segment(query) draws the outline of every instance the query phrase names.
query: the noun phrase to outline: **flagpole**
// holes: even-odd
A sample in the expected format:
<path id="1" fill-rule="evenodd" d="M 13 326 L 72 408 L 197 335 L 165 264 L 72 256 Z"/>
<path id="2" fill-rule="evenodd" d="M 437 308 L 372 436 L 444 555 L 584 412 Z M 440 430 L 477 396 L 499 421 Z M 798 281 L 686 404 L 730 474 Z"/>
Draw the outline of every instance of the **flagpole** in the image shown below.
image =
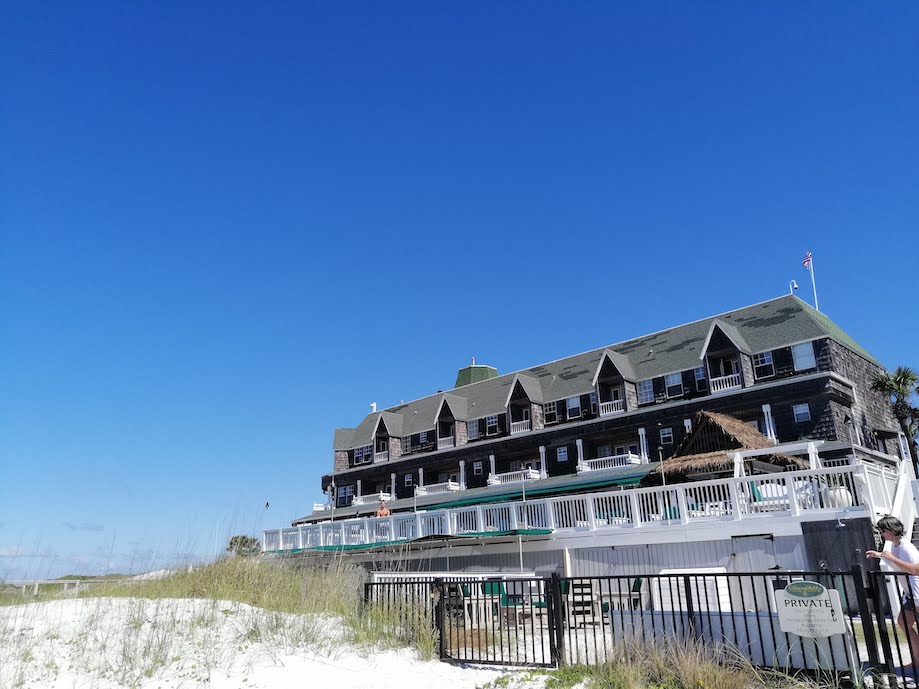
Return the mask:
<path id="1" fill-rule="evenodd" d="M 819 312 L 819 308 L 815 283 L 815 279 L 814 262 L 812 253 L 810 257 L 810 262 L 809 269 L 811 274 L 813 291 L 815 304 L 815 309 Z"/>

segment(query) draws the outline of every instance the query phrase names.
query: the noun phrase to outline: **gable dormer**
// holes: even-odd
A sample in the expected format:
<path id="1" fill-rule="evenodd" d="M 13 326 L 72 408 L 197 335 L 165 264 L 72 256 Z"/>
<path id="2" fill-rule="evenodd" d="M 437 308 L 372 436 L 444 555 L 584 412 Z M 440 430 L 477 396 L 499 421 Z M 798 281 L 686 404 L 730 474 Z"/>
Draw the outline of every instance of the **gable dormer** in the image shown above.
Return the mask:
<path id="1" fill-rule="evenodd" d="M 603 352 L 597 366 L 592 382 L 599 404 L 599 416 L 607 416 L 637 409 L 638 405 L 636 386 L 636 375 L 629 359 L 620 353 L 608 349 Z"/>
<path id="2" fill-rule="evenodd" d="M 751 352 L 750 348 L 735 326 L 718 319 L 712 322 L 703 344 L 700 356 L 708 378 L 710 392 L 714 394 L 752 385 L 754 379 Z"/>
<path id="3" fill-rule="evenodd" d="M 523 374 L 517 374 L 512 381 L 505 403 L 511 436 L 544 427 L 542 408 L 543 400 L 541 387 L 536 379 Z"/>
<path id="4" fill-rule="evenodd" d="M 436 422 L 437 450 L 447 449 L 468 443 L 467 428 L 467 404 L 464 398 L 444 394 L 440 401 L 435 416 Z"/>

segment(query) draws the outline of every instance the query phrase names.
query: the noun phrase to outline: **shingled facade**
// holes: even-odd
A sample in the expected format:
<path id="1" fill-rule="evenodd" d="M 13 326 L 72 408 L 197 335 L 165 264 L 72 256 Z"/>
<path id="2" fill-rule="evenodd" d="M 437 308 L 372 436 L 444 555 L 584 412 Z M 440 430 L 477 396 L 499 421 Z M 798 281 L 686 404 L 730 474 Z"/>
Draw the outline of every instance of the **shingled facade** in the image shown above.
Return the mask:
<path id="1" fill-rule="evenodd" d="M 517 372 L 485 379 L 368 415 L 356 428 L 335 430 L 333 473 L 322 477 L 322 490 L 332 489 L 337 507 L 350 505 L 355 495 L 392 493 L 395 499 L 413 496 L 416 486 L 453 482 L 466 489 L 486 486 L 490 475 L 530 469 L 544 477 L 575 473 L 579 461 L 615 456 L 646 464 L 671 456 L 688 432 L 698 411 L 725 413 L 748 423 L 775 442 L 803 439 L 842 440 L 893 455 L 902 453 L 895 420 L 885 399 L 870 389 L 870 380 L 884 367 L 831 320 L 796 297 L 789 295 Z"/>

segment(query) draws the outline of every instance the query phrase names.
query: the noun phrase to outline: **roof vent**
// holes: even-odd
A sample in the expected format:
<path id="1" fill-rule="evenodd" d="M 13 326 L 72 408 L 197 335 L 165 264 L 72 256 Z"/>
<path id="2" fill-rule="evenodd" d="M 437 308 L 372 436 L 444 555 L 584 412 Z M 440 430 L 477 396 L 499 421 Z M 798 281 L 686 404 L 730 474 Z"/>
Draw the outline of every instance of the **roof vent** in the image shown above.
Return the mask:
<path id="1" fill-rule="evenodd" d="M 370 405 L 371 409 L 371 413 L 375 413 L 377 409 L 376 410 L 377 405 L 376 402 L 371 402 Z"/>

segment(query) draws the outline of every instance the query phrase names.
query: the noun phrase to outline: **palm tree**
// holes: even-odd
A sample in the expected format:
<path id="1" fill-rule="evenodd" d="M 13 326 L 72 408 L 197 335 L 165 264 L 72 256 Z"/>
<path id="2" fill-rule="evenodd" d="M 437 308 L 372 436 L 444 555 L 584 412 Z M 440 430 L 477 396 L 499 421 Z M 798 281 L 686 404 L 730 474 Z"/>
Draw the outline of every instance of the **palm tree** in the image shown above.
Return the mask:
<path id="1" fill-rule="evenodd" d="M 916 435 L 919 428 L 919 409 L 911 405 L 911 396 L 914 391 L 919 391 L 919 375 L 912 368 L 901 366 L 891 373 L 879 373 L 875 375 L 871 385 L 872 389 L 886 396 L 890 402 L 893 414 L 899 423 L 902 432 L 906 437 L 913 465 L 917 466 L 919 462 L 919 451 L 917 451 Z"/>

